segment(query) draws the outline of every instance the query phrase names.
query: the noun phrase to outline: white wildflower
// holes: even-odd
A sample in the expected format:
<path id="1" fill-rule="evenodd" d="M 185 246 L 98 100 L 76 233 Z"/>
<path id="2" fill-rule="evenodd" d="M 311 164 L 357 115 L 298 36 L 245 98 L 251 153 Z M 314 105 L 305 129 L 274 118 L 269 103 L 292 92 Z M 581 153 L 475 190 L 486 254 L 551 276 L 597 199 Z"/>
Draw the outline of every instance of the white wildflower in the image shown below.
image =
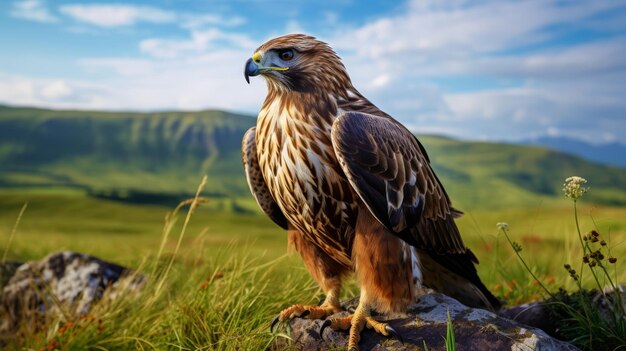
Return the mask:
<path id="1" fill-rule="evenodd" d="M 566 197 L 571 199 L 575 201 L 579 199 L 585 193 L 590 189 L 587 187 L 582 187 L 583 184 L 587 183 L 587 180 L 581 177 L 577 176 L 567 177 L 563 186 L 563 191 Z"/>
<path id="2" fill-rule="evenodd" d="M 496 225 L 496 227 L 500 230 L 504 231 L 508 231 L 509 230 L 509 226 L 508 223 L 504 222 L 498 222 Z"/>

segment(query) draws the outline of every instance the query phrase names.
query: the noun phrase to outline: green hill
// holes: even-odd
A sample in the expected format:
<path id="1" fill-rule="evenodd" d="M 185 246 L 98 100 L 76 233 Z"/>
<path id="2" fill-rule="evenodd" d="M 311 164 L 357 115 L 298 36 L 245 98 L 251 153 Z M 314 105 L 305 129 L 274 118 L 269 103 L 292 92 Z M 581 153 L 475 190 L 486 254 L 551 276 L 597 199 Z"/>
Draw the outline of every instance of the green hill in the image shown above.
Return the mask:
<path id="1" fill-rule="evenodd" d="M 428 152 L 433 166 L 455 203 L 461 208 L 483 208 L 522 207 L 563 203 L 562 198 L 562 189 L 565 178 L 574 175 L 582 176 L 587 179 L 592 190 L 586 197 L 587 201 L 608 205 L 626 205 L 626 170 L 619 168 L 593 163 L 571 155 L 540 147 L 516 145 L 515 144 L 463 141 L 431 136 L 419 136 Z"/>
<path id="2" fill-rule="evenodd" d="M 240 159 L 240 147 L 243 134 L 255 121 L 250 117 L 221 111 L 145 113 L 76 111 L 58 111 L 38 109 L 0 107 L 0 186 L 60 186 L 81 187 L 97 193 L 129 190 L 152 193 L 178 193 L 194 191 L 203 174 L 210 176 L 207 188 L 209 192 L 224 195 L 247 191 Z"/>
<path id="3" fill-rule="evenodd" d="M 145 202 L 158 201 L 154 194 L 174 196 L 194 191 L 202 175 L 209 175 L 207 192 L 215 196 L 247 196 L 248 191 L 240 161 L 240 144 L 244 131 L 254 124 L 254 118 L 221 111 L 140 113 L 122 112 L 62 111 L 27 108 L 0 107 L 0 187 L 72 187 L 84 189 L 94 196 L 137 198 Z M 588 178 L 593 189 L 588 199 L 597 203 L 626 206 L 626 170 L 592 163 L 576 157 L 539 147 L 479 142 L 468 142 L 433 136 L 420 136 L 421 140 L 428 151 L 433 165 L 456 205 L 461 208 L 523 207 L 555 203 L 560 198 L 563 180 L 572 174 Z"/>

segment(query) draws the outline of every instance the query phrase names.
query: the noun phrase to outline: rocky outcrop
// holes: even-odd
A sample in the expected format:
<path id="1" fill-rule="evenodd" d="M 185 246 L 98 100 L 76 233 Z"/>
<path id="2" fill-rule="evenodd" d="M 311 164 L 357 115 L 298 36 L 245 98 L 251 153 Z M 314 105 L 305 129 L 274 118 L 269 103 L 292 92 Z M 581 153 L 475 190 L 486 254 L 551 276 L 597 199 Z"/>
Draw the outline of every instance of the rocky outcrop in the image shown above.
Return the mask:
<path id="1" fill-rule="evenodd" d="M 119 265 L 101 260 L 95 257 L 83 254 L 66 251 L 52 254 L 38 261 L 29 262 L 19 266 L 2 291 L 0 298 L 0 334 L 10 333 L 24 323 L 28 323 L 29 327 L 40 325 L 50 318 L 61 314 L 67 318 L 75 317 L 88 312 L 93 303 L 101 299 L 105 296 L 112 298 L 119 292 L 120 285 L 130 290 L 137 289 L 142 283 L 143 277 L 135 274 L 129 269 Z"/>
<path id="2" fill-rule="evenodd" d="M 397 339 L 384 337 L 366 329 L 362 334 L 361 351 L 373 350 L 378 351 L 427 350 L 432 351 L 445 350 L 445 341 L 448 311 L 452 320 L 456 343 L 456 350 L 513 350 L 520 351 L 543 350 L 578 350 L 574 346 L 554 339 L 541 330 L 524 326 L 485 310 L 468 307 L 451 298 L 439 293 L 429 292 L 421 297 L 418 303 L 411 305 L 406 314 L 397 316 L 379 317 L 378 320 L 385 320 L 404 338 L 404 343 Z M 327 328 L 324 332 L 324 339 L 320 338 L 319 331 L 322 321 L 296 318 L 289 323 L 290 338 L 277 338 L 276 349 L 288 348 L 303 350 L 326 350 L 343 349 L 347 343 L 347 332 L 334 331 Z M 352 301 L 348 306 L 356 304 Z M 348 312 L 341 312 L 338 316 Z"/>
<path id="3" fill-rule="evenodd" d="M 15 273 L 18 268 L 18 267 L 22 265 L 22 263 L 17 261 L 7 261 L 3 263 L 0 263 L 0 291 L 1 291 Z"/>
<path id="4" fill-rule="evenodd" d="M 562 319 L 571 317 L 565 314 L 559 314 L 558 311 L 565 308 L 557 308 L 563 305 L 563 300 L 564 296 L 562 293 L 560 299 L 550 299 L 543 301 L 538 301 L 511 307 L 504 309 L 499 312 L 500 316 L 513 320 L 519 323 L 541 329 L 550 335 L 561 339 L 568 338 L 562 332 L 563 323 Z M 570 307 L 576 309 L 578 305 L 572 304 L 572 300 L 577 302 L 583 299 L 599 314 L 600 319 L 605 321 L 610 325 L 614 319 L 615 313 L 614 308 L 621 307 L 624 312 L 622 315 L 626 314 L 626 285 L 619 285 L 614 288 L 608 285 L 602 292 L 597 290 L 588 291 L 584 290 L 570 295 L 565 295 L 569 301 L 565 301 Z M 618 297 L 620 299 L 619 303 L 614 303 Z"/>

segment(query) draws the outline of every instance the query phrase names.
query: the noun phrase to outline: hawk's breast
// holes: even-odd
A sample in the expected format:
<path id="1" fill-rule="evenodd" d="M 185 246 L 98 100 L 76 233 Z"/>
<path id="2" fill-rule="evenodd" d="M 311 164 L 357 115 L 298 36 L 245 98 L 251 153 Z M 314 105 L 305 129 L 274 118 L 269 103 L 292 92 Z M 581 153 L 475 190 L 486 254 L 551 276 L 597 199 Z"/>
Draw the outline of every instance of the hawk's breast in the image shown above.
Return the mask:
<path id="1" fill-rule="evenodd" d="M 350 254 L 357 208 L 356 198 L 336 159 L 332 145 L 330 135 L 334 115 L 321 116 L 317 113 L 306 113 L 306 108 L 275 98 L 261 110 L 257 124 L 256 138 L 259 163 L 270 192 L 291 224 L 330 255 L 346 266 L 350 265 Z"/>

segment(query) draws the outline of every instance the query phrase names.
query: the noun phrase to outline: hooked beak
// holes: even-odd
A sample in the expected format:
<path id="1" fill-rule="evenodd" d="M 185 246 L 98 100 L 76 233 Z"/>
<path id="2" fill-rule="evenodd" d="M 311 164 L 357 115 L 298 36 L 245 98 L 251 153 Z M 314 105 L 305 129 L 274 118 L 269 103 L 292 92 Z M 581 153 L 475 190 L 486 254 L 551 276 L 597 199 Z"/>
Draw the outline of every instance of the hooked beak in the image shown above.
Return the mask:
<path id="1" fill-rule="evenodd" d="M 264 72 L 271 71 L 285 71 L 289 70 L 289 67 L 267 66 L 269 67 L 260 66 L 262 58 L 260 53 L 256 52 L 251 58 L 247 60 L 244 69 L 244 76 L 247 82 L 250 83 L 249 78 L 251 76 L 256 76 Z"/>
<path id="2" fill-rule="evenodd" d="M 250 83 L 249 77 L 252 76 L 256 76 L 260 74 L 260 70 L 258 65 L 254 62 L 252 58 L 251 58 L 246 61 L 246 63 L 244 69 L 244 76 L 248 84 Z"/>

